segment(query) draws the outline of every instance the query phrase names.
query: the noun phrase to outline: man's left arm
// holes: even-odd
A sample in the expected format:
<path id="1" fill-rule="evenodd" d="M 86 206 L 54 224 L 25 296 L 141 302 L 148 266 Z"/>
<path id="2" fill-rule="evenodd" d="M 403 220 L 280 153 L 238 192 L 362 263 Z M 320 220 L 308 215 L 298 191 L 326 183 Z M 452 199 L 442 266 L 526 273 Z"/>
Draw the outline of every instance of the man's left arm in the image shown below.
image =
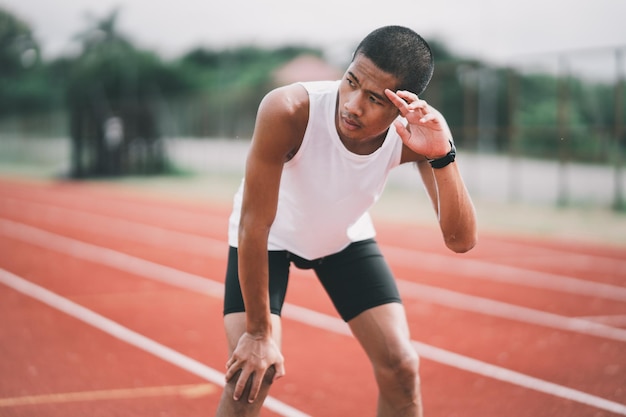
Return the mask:
<path id="1" fill-rule="evenodd" d="M 405 91 L 394 92 L 385 90 L 388 97 L 408 122 L 406 126 L 399 121 L 394 122 L 395 127 L 403 142 L 411 157 L 403 156 L 403 163 L 410 159 L 416 161 L 424 183 L 437 215 L 444 240 L 448 248 L 459 253 L 468 251 L 475 246 L 477 239 L 477 229 L 475 209 L 464 183 L 454 156 L 450 154 L 454 146 L 450 130 L 443 116 L 425 101 L 420 99 L 413 93 Z"/>
<path id="2" fill-rule="evenodd" d="M 432 168 L 429 161 L 425 159 L 417 163 L 419 171 L 437 214 L 440 227 L 446 246 L 453 251 L 459 253 L 467 252 L 475 246 L 477 239 L 477 229 L 475 209 L 464 183 L 456 162 L 452 162 L 441 168 Z"/>

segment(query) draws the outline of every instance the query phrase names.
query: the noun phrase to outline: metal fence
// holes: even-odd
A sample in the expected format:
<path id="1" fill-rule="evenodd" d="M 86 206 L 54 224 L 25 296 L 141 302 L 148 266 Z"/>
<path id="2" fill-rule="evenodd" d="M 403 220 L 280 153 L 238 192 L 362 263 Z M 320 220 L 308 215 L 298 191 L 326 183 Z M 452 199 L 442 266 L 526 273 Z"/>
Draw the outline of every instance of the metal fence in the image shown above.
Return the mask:
<path id="1" fill-rule="evenodd" d="M 626 146 L 625 62 L 626 46 L 517 57 L 506 67 L 487 66 L 476 62 L 456 62 L 439 65 L 426 99 L 446 114 L 461 151 L 472 156 L 465 164 L 469 186 L 479 195 L 516 202 L 535 201 L 560 205 L 584 204 L 624 208 L 624 154 Z M 216 141 L 210 137 L 232 137 L 236 149 L 250 137 L 254 122 L 251 109 L 241 112 L 215 104 L 215 98 L 197 96 L 159 103 L 161 132 L 167 144 L 171 161 L 182 169 L 219 171 L 227 162 L 214 156 L 228 151 L 224 146 L 229 140 Z M 57 167 L 68 167 L 71 153 L 67 112 L 60 107 L 44 114 L 19 117 L 0 117 L 0 163 L 47 165 Z M 198 146 L 204 141 L 212 141 L 220 146 Z"/>

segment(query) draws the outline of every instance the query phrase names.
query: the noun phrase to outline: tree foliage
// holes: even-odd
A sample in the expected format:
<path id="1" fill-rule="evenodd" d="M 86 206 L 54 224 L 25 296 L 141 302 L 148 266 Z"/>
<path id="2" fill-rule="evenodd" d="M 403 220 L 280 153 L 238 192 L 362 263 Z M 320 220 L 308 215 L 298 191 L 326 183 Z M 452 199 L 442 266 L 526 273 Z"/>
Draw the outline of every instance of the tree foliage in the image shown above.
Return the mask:
<path id="1" fill-rule="evenodd" d="M 0 78 L 20 76 L 24 69 L 33 65 L 37 59 L 39 54 L 39 47 L 32 34 L 30 27 L 24 22 L 9 12 L 5 10 L 0 9 Z"/>
<path id="2" fill-rule="evenodd" d="M 154 53 L 137 49 L 122 35 L 118 32 L 116 25 L 118 13 L 115 11 L 76 36 L 82 43 L 82 53 L 70 63 L 67 90 L 70 101 L 83 98 L 96 97 L 101 100 L 115 101 L 144 98 L 154 95 L 165 95 L 178 94 L 186 91 L 192 86 L 173 66 L 163 63 Z"/>
<path id="3" fill-rule="evenodd" d="M 168 129 L 167 135 L 238 137 L 249 137 L 253 127 L 257 106 L 264 94 L 272 87 L 272 74 L 277 67 L 304 53 L 324 57 L 320 49 L 296 46 L 268 49 L 251 46 L 222 50 L 196 48 L 175 59 L 165 61 L 152 51 L 139 49 L 117 29 L 118 14 L 116 10 L 103 17 L 93 19 L 75 39 L 82 47 L 79 55 L 59 57 L 46 62 L 41 59 L 39 45 L 28 25 L 8 11 L 0 9 L 0 115 L 40 113 L 57 108 L 91 109 L 101 116 L 118 112 L 131 102 L 155 113 L 155 138 L 159 130 Z M 503 152 L 511 150 L 536 157 L 554 157 L 562 154 L 566 143 L 568 158 L 586 160 L 606 160 L 618 118 L 626 119 L 626 115 L 616 113 L 615 103 L 620 100 L 622 110 L 626 107 L 616 91 L 615 84 L 604 83 L 540 73 L 528 74 L 509 68 L 492 67 L 476 60 L 459 57 L 438 41 L 431 43 L 436 63 L 435 75 L 424 97 L 446 115 L 457 141 L 470 148 Z"/>
<path id="4" fill-rule="evenodd" d="M 173 68 L 165 64 L 153 53 L 136 49 L 117 29 L 117 10 L 94 22 L 76 38 L 82 43 L 82 53 L 68 64 L 68 74 L 66 82 L 66 97 L 70 115 L 70 134 L 73 144 L 72 175 L 76 177 L 108 175 L 160 173 L 167 169 L 167 163 L 160 137 L 158 103 L 167 96 L 185 91 L 190 85 Z"/>
<path id="5" fill-rule="evenodd" d="M 50 101 L 50 90 L 46 84 L 40 59 L 40 49 L 30 27 L 24 22 L 6 10 L 0 9 L 0 114 L 38 110 L 44 108 Z"/>

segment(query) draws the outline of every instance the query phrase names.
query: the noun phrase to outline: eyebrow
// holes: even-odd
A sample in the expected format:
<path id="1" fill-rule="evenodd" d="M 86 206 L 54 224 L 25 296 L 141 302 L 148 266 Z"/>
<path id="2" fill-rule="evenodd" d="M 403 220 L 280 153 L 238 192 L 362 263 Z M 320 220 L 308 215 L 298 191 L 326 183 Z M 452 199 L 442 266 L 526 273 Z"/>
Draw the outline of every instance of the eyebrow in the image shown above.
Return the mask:
<path id="1" fill-rule="evenodd" d="M 392 102 L 384 95 L 382 95 L 371 90 L 366 90 L 368 93 L 375 97 L 379 100 L 385 102 Z M 360 81 L 358 78 L 353 72 L 349 71 L 348 72 L 348 73 L 355 81 L 360 87 L 361 85 Z"/>

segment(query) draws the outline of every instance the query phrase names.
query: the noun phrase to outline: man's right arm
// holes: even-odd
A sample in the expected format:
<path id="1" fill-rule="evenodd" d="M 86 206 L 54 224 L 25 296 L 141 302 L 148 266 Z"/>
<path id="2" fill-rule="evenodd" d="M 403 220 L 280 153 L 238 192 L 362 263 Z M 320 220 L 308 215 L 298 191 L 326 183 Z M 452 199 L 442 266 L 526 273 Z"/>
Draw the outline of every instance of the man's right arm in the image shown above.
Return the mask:
<path id="1" fill-rule="evenodd" d="M 245 184 L 239 228 L 238 252 L 239 258 L 239 276 L 246 312 L 246 330 L 228 363 L 227 379 L 231 378 L 240 370 L 242 371 L 235 390 L 235 400 L 239 398 L 249 377 L 254 373 L 249 402 L 256 398 L 263 376 L 268 368 L 274 365 L 276 369 L 276 379 L 284 374 L 283 359 L 278 348 L 272 340 L 272 333 L 268 289 L 269 275 L 268 271 L 267 248 L 269 232 L 277 210 L 279 187 L 283 166 L 289 156 L 300 144 L 308 121 L 308 95 L 302 86 L 294 85 L 275 90 L 269 93 L 260 104 L 253 138 L 246 165 Z"/>

